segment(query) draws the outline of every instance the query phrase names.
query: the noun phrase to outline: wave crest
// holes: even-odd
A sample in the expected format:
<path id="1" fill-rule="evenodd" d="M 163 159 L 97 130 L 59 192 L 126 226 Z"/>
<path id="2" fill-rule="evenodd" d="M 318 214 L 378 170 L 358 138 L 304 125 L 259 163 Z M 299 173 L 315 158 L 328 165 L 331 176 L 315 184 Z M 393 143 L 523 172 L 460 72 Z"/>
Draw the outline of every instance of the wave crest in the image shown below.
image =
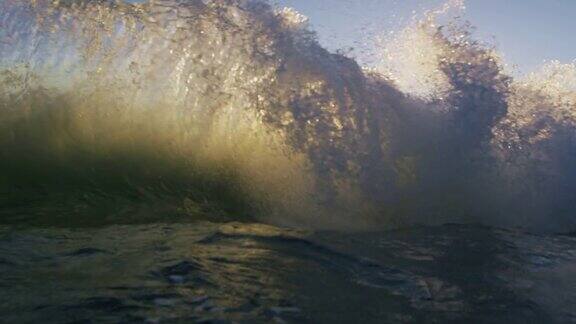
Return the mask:
<path id="1" fill-rule="evenodd" d="M 255 215 L 260 219 L 287 225 L 356 229 L 451 221 L 472 221 L 490 224 L 554 230 L 574 225 L 574 219 L 568 215 L 573 206 L 573 129 L 574 88 L 565 85 L 575 81 L 573 66 L 551 65 L 540 74 L 518 81 L 507 75 L 496 50 L 474 40 L 470 25 L 455 22 L 449 27 L 438 26 L 437 16 L 447 12 L 450 6 L 426 16 L 386 43 L 383 66 L 375 72 L 363 69 L 352 59 L 323 50 L 307 26 L 307 19 L 292 9 L 278 9 L 259 1 L 188 1 L 162 0 L 133 5 L 115 1 L 7 1 L 0 4 L 0 64 L 3 68 L 0 93 L 2 190 L 8 193 L 4 215 L 13 215 L 13 201 L 27 201 L 21 205 L 38 208 L 28 197 L 47 197 L 68 189 L 83 196 L 87 192 L 158 204 L 187 217 L 199 214 Z"/>

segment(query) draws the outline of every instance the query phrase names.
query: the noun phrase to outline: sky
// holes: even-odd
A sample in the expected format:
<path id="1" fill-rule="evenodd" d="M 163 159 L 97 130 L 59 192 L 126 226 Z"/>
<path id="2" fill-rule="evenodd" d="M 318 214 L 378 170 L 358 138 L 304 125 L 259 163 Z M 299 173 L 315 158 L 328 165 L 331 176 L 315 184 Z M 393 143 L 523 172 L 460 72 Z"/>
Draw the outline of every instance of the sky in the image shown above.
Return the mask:
<path id="1" fill-rule="evenodd" d="M 467 0 L 463 18 L 471 22 L 476 28 L 476 38 L 495 44 L 503 54 L 506 63 L 516 69 L 518 73 L 526 73 L 536 70 L 544 61 L 553 60 L 569 63 L 576 59 L 576 0 Z M 354 48 L 350 55 L 358 58 L 366 64 L 374 64 L 371 54 L 376 50 L 372 44 L 376 38 L 392 30 L 397 30 L 409 23 L 413 17 L 427 10 L 440 7 L 445 0 L 274 0 L 278 5 L 292 7 L 309 17 L 312 29 L 316 31 L 322 44 L 332 50 Z"/>

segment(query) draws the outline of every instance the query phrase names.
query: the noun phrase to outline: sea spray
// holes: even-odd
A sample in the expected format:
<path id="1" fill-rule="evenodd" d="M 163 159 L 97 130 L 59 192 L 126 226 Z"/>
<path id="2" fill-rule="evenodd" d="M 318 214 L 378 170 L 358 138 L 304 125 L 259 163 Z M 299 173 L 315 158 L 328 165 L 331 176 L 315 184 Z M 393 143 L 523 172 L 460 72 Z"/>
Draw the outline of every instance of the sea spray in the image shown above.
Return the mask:
<path id="1" fill-rule="evenodd" d="M 496 50 L 474 40 L 469 26 L 457 22 L 442 28 L 436 17 L 446 13 L 453 5 L 428 15 L 385 44 L 382 68 L 370 72 L 343 55 L 330 53 L 321 47 L 307 25 L 306 18 L 291 9 L 278 9 L 259 1 L 153 1 L 137 4 L 108 1 L 5 1 L 0 4 L 0 65 L 3 69 L 0 93 L 2 218 L 8 222 L 23 221 L 69 224 L 94 222 L 173 221 L 202 217 L 214 220 L 252 218 L 284 225 L 344 229 L 372 229 L 413 224 L 458 221 L 561 231 L 575 224 L 570 212 L 574 200 L 572 161 L 576 149 L 573 139 L 573 89 L 559 86 L 558 74 L 570 79 L 572 66 L 549 67 L 557 72 L 515 80 L 507 75 Z"/>

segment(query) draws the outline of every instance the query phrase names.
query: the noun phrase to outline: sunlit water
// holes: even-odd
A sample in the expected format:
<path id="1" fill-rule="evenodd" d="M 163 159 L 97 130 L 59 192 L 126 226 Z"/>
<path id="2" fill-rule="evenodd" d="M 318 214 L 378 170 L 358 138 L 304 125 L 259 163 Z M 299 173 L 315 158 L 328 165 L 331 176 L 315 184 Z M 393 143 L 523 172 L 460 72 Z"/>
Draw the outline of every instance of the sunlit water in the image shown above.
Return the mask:
<path id="1" fill-rule="evenodd" d="M 575 322 L 576 288 L 576 240 L 568 234 L 576 229 L 576 65 L 551 62 L 534 74 L 513 78 L 502 62 L 497 49 L 474 40 L 471 26 L 449 15 L 463 9 L 462 1 L 453 1 L 415 21 L 400 32 L 381 39 L 374 51 L 381 61 L 370 68 L 361 67 L 352 59 L 321 48 L 305 17 L 291 8 L 276 8 L 260 1 L 190 1 L 160 0 L 130 4 L 112 1 L 28 1 L 4 0 L 0 2 L 0 224 L 0 321 L 73 323 L 128 322 L 374 322 Z"/>

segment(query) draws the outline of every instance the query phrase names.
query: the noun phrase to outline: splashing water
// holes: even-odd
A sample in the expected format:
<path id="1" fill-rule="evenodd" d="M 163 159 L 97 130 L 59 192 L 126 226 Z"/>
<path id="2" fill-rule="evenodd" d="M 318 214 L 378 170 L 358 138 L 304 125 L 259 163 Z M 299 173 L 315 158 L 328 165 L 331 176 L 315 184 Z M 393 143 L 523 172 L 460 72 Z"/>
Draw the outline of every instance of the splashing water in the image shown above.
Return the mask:
<path id="1" fill-rule="evenodd" d="M 259 1 L 194 1 L 158 0 L 135 5 L 112 1 L 4 1 L 0 5 L 0 164 L 1 220 L 11 223 L 88 224 L 254 217 L 277 224 L 342 229 L 382 228 L 417 223 L 464 221 L 558 231 L 574 226 L 574 189 L 575 66 L 550 63 L 542 72 L 516 80 L 507 75 L 496 50 L 473 39 L 470 25 L 456 21 L 443 28 L 436 18 L 464 5 L 456 1 L 418 21 L 391 39 L 384 39 L 382 65 L 375 71 L 364 70 L 350 58 L 328 52 L 319 45 L 304 16 L 291 9 L 278 9 Z"/>

